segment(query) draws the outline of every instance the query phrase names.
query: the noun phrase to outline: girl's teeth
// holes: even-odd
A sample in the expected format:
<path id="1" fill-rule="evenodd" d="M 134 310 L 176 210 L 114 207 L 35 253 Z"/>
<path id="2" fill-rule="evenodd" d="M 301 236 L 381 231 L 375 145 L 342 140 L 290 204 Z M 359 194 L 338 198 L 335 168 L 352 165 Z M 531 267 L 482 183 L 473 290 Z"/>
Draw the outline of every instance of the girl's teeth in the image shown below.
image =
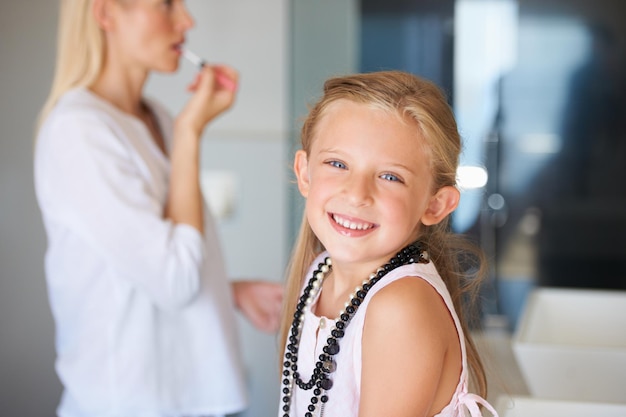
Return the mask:
<path id="1" fill-rule="evenodd" d="M 345 220 L 339 217 L 335 216 L 333 216 L 334 220 L 339 224 L 344 227 L 353 230 L 365 230 L 371 228 L 371 224 L 359 224 Z"/>

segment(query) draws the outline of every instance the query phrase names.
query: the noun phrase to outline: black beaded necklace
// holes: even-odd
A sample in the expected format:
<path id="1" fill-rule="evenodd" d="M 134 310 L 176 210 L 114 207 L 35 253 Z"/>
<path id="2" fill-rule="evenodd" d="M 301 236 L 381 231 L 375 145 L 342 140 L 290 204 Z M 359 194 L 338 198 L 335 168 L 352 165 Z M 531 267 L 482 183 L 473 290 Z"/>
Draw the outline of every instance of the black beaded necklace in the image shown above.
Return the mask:
<path id="1" fill-rule="evenodd" d="M 325 276 L 332 268 L 332 262 L 328 256 L 313 273 L 298 302 L 288 338 L 283 366 L 282 377 L 283 392 L 282 403 L 283 417 L 289 417 L 292 391 L 294 382 L 302 390 L 314 390 L 305 417 L 313 417 L 313 413 L 320 407 L 320 416 L 323 415 L 324 405 L 328 400 L 327 391 L 332 388 L 333 382 L 330 377 L 337 367 L 334 357 L 340 350 L 339 342 L 345 333 L 345 329 L 370 290 L 384 275 L 400 266 L 417 262 L 422 263 L 429 263 L 428 254 L 421 243 L 413 243 L 402 249 L 387 263 L 374 272 L 355 289 L 346 305 L 345 309 L 341 311 L 319 358 L 308 382 L 304 381 L 298 371 L 297 364 L 299 345 L 304 319 L 304 311 L 311 303 L 320 289 Z"/>

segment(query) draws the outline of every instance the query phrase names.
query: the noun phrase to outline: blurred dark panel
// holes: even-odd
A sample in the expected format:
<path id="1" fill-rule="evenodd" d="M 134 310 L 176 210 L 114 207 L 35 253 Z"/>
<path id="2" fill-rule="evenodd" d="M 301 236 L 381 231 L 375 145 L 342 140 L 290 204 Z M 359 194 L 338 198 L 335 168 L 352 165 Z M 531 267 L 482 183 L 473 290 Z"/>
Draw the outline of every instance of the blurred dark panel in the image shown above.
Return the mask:
<path id="1" fill-rule="evenodd" d="M 494 260 L 495 279 L 518 277 L 546 286 L 626 289 L 626 0 L 518 0 L 517 5 L 515 60 L 513 67 L 492 75 L 473 102 L 473 107 L 483 105 L 490 121 L 483 129 L 468 136 L 466 154 L 478 155 L 479 164 L 488 168 L 490 180 L 482 195 L 483 203 L 463 207 L 465 219 L 474 219 L 464 230 L 481 240 Z M 454 84 L 461 71 L 472 71 L 484 64 L 484 56 L 461 68 L 454 68 L 459 39 L 455 39 L 455 17 L 460 1 L 386 1 L 362 0 L 361 70 L 402 69 L 430 78 L 442 86 L 454 97 L 465 85 Z M 472 119 L 463 117 L 464 108 L 458 108 L 461 134 L 466 134 Z M 480 39 L 484 51 L 502 52 L 488 44 L 496 37 Z M 497 211 L 486 200 L 495 194 L 500 198 Z"/>
<path id="2" fill-rule="evenodd" d="M 452 101 L 453 71 L 453 30 L 454 0 L 439 0 L 417 1 L 402 0 L 382 1 L 366 0 L 361 2 L 361 35 L 360 70 L 365 72 L 390 69 L 397 69 L 415 73 L 435 81 L 446 90 Z"/>
<path id="3" fill-rule="evenodd" d="M 538 209 L 541 225 L 535 238 L 537 253 L 536 277 L 540 285 L 551 286 L 626 289 L 626 103 L 625 54 L 626 24 L 626 1 L 520 1 L 520 43 L 526 47 L 520 49 L 517 67 L 503 78 L 502 104 L 503 120 L 502 126 L 503 148 L 499 175 L 502 179 L 502 191 L 511 209 L 509 219 L 500 232 L 500 253 L 515 234 L 520 219 L 529 207 Z M 537 165 L 534 173 L 511 169 L 516 159 L 529 157 L 519 153 L 528 138 L 537 134 L 554 136 L 558 146 Z M 555 58 L 568 63 L 554 70 L 534 71 Z M 545 119 L 548 114 L 549 118 L 538 132 L 536 120 Z M 551 48 L 545 48 L 545 41 L 550 42 Z M 545 87 L 541 89 L 533 88 L 533 84 Z"/>

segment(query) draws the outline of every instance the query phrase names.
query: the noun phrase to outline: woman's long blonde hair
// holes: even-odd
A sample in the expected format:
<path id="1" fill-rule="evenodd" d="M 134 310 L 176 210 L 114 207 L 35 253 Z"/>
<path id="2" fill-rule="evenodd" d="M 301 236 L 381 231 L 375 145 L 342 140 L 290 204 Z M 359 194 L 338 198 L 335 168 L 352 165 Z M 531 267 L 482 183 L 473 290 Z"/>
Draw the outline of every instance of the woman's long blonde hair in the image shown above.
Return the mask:
<path id="1" fill-rule="evenodd" d="M 105 59 L 104 34 L 98 25 L 92 12 L 93 0 L 61 0 L 60 7 L 57 37 L 57 49 L 55 71 L 51 90 L 39 116 L 38 127 L 42 124 L 61 96 L 71 88 L 89 86 L 94 82 L 100 74 Z"/>
<path id="2" fill-rule="evenodd" d="M 329 79 L 324 85 L 322 98 L 313 106 L 304 122 L 301 133 L 301 147 L 308 155 L 315 136 L 315 129 L 330 104 L 340 99 L 371 105 L 410 118 L 416 122 L 430 152 L 435 191 L 443 186 L 456 186 L 456 175 L 461 147 L 461 141 L 453 113 L 442 91 L 433 83 L 410 74 L 398 71 L 384 71 Z M 423 228 L 419 240 L 427 244 L 429 253 L 450 293 L 464 332 L 471 378 L 475 388 L 481 396 L 486 397 L 487 386 L 485 373 L 479 355 L 470 337 L 463 302 L 467 299 L 466 294 L 475 296 L 480 282 L 486 271 L 484 256 L 481 250 L 461 236 L 450 231 L 448 218 L 438 224 Z M 283 315 L 280 332 L 281 359 L 283 357 L 287 337 L 307 270 L 314 259 L 325 248 L 311 229 L 304 216 L 287 272 L 287 285 Z"/>

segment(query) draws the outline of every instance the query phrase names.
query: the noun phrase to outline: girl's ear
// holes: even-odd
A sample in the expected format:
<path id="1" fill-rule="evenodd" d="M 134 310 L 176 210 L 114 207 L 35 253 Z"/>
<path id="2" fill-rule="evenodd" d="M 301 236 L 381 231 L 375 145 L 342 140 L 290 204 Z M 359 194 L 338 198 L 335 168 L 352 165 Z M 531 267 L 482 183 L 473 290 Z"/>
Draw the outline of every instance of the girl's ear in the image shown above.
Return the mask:
<path id="1" fill-rule="evenodd" d="M 111 0 L 94 0 L 92 4 L 92 12 L 95 20 L 99 27 L 104 31 L 110 31 L 113 27 L 113 21 L 111 12 L 112 12 L 111 8 L 113 7 Z"/>
<path id="2" fill-rule="evenodd" d="M 303 197 L 307 199 L 310 185 L 310 179 L 308 169 L 308 160 L 306 152 L 303 150 L 298 150 L 295 155 L 294 164 L 294 170 L 297 180 L 298 188 Z"/>
<path id="3" fill-rule="evenodd" d="M 430 200 L 427 208 L 421 219 L 422 224 L 428 226 L 436 224 L 440 222 L 453 211 L 455 210 L 458 205 L 460 198 L 460 193 L 456 187 L 450 186 L 445 186 L 438 190 Z"/>

